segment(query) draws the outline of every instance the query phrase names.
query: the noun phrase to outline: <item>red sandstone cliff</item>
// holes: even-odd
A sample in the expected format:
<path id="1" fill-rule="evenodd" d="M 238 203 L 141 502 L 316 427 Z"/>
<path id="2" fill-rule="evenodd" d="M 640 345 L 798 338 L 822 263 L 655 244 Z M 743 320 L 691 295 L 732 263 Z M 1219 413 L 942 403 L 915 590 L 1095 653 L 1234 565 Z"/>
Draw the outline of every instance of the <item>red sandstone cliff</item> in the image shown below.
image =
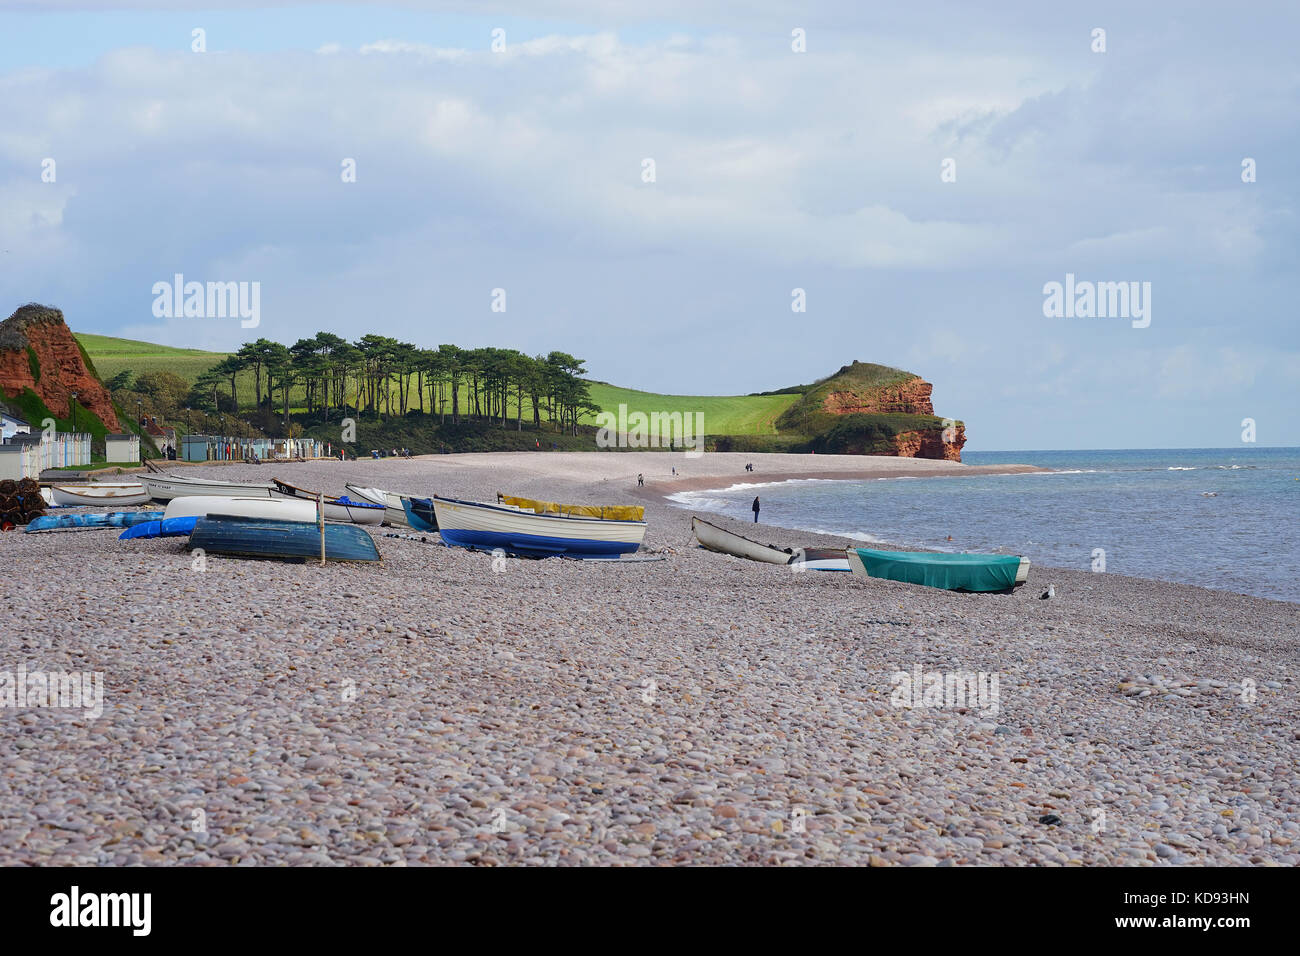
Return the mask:
<path id="1" fill-rule="evenodd" d="M 108 390 L 88 366 L 79 345 L 68 327 L 60 310 L 28 303 L 0 324 L 0 392 L 11 399 L 27 388 L 31 389 L 56 416 L 67 418 L 71 416 L 70 395 L 76 391 L 78 405 L 93 412 L 110 432 L 120 432 L 122 427 L 114 410 Z M 40 422 L 31 422 L 38 429 Z"/>
<path id="2" fill-rule="evenodd" d="M 933 385 L 912 373 L 891 367 L 855 361 L 828 377 L 802 390 L 802 397 L 778 417 L 777 427 L 784 431 L 806 435 L 813 450 L 844 454 L 891 455 L 959 461 L 966 438 L 963 424 L 936 415 L 931 399 Z"/>

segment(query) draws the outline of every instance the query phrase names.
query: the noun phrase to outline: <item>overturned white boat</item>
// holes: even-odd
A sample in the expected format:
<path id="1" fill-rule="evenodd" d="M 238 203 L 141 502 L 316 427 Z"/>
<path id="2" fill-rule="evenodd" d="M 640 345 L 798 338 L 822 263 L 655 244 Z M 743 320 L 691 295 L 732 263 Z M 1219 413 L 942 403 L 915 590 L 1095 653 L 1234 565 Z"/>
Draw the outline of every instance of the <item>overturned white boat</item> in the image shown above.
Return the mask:
<path id="1" fill-rule="evenodd" d="M 325 519 L 332 521 L 368 525 L 381 525 L 387 510 L 384 505 L 361 501 L 354 501 L 346 497 L 337 498 L 329 495 L 321 495 Z M 273 497 L 282 499 L 308 501 L 315 505 L 319 494 L 298 487 L 278 479 L 273 479 Z"/>
<path id="2" fill-rule="evenodd" d="M 247 518 L 307 522 L 316 521 L 316 507 L 312 503 L 292 499 L 225 496 L 187 495 L 170 500 L 166 508 L 163 519 L 196 516 L 223 515 Z"/>

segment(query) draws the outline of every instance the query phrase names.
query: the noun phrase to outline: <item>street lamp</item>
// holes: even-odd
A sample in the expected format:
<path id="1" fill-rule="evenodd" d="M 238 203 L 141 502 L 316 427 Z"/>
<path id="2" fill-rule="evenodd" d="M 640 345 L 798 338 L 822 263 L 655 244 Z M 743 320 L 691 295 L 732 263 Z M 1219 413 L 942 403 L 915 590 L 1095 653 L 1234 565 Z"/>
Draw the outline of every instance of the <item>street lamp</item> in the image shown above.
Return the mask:
<path id="1" fill-rule="evenodd" d="M 76 425 L 76 402 L 78 394 L 75 390 L 70 393 L 71 397 L 70 408 L 72 413 L 73 433 L 75 434 L 77 430 Z"/>

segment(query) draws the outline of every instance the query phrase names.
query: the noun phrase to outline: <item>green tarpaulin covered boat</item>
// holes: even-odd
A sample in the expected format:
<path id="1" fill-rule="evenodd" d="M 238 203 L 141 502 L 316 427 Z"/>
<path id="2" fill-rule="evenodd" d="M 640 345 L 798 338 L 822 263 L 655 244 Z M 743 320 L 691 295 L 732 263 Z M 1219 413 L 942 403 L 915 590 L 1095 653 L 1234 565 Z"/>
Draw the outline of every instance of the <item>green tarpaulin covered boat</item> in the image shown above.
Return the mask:
<path id="1" fill-rule="evenodd" d="M 893 552 L 865 549 L 848 549 L 850 571 L 856 575 L 924 585 L 943 589 L 979 592 L 1005 591 L 1025 581 L 1030 561 L 1019 556 L 964 553 Z"/>

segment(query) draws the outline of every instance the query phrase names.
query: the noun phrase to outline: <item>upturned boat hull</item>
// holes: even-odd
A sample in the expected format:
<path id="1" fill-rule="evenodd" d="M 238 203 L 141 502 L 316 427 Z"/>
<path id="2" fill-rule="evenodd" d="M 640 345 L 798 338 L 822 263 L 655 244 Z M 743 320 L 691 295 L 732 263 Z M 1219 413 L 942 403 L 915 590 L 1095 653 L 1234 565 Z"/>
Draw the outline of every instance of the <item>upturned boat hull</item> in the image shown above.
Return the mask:
<path id="1" fill-rule="evenodd" d="M 274 558 L 300 561 L 319 558 L 321 554 L 321 527 L 314 522 L 282 521 L 222 516 L 210 516 L 198 520 L 190 537 L 188 547 L 209 553 L 254 558 Z M 336 561 L 379 561 L 380 557 L 374 541 L 364 529 L 350 524 L 328 524 L 323 527 L 326 559 Z"/>
<path id="2" fill-rule="evenodd" d="M 351 501 L 351 499 L 322 495 L 324 517 L 329 521 L 380 526 L 386 511 L 382 505 Z M 317 494 L 274 478 L 272 497 L 278 499 L 312 502 L 314 508 L 317 500 Z"/>
<path id="3" fill-rule="evenodd" d="M 198 515 L 150 521 L 129 528 L 119 535 L 119 540 L 141 539 L 165 537 L 187 536 L 192 532 L 198 520 Z"/>
<path id="4" fill-rule="evenodd" d="M 554 515 L 540 515 L 530 511 L 434 496 L 432 500 L 440 536 L 445 544 L 487 551 L 500 549 L 510 554 L 530 557 L 569 556 L 596 558 L 616 558 L 620 555 L 635 552 L 643 540 L 646 528 L 646 522 Z"/>
<path id="5" fill-rule="evenodd" d="M 150 521 L 159 520 L 163 517 L 163 512 L 155 511 L 139 511 L 135 512 L 123 512 L 44 516 L 33 519 L 25 529 L 26 533 L 66 529 L 123 528 Z"/>
<path id="6" fill-rule="evenodd" d="M 223 496 L 186 496 L 170 501 L 165 512 L 165 519 L 188 517 L 205 517 L 211 515 L 222 515 L 258 519 L 310 522 L 316 520 L 316 507 L 308 502 L 288 499 L 254 498 Z"/>

